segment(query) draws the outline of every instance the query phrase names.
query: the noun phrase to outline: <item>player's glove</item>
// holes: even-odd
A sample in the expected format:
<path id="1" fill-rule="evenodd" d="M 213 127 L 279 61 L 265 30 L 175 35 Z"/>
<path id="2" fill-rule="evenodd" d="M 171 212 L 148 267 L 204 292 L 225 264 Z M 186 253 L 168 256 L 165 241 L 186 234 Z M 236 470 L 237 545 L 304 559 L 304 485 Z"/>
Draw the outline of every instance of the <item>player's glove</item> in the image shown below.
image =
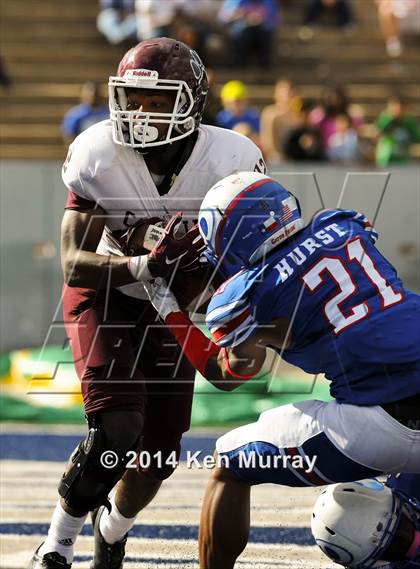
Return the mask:
<path id="1" fill-rule="evenodd" d="M 203 267 L 207 263 L 207 259 L 203 258 L 203 253 L 206 248 L 206 245 L 201 235 L 197 223 L 179 240 L 184 242 L 184 246 L 188 247 L 188 252 L 181 260 L 179 266 L 179 270 L 186 272 L 191 272 Z"/>
<path id="2" fill-rule="evenodd" d="M 182 221 L 182 213 L 176 213 L 170 220 L 164 229 L 164 233 L 154 248 L 148 256 L 147 263 L 148 268 L 152 276 L 165 278 L 176 270 L 191 271 L 199 268 L 199 259 L 203 250 L 206 248 L 197 226 L 188 231 L 185 235 L 180 238 L 176 238 L 175 234 Z"/>
<path id="3" fill-rule="evenodd" d="M 168 287 L 165 280 L 161 278 L 157 278 L 157 279 L 143 283 L 144 287 L 151 302 L 161 318 L 165 321 L 167 316 L 172 313 L 182 312 L 175 297 Z"/>

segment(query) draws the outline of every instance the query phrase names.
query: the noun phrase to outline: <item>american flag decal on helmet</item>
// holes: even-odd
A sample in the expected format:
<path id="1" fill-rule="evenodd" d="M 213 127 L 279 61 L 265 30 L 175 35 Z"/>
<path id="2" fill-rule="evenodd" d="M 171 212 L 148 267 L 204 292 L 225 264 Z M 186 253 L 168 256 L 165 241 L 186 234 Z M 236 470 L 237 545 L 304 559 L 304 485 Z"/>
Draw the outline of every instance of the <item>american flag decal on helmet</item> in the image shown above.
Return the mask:
<path id="1" fill-rule="evenodd" d="M 293 211 L 290 207 L 288 203 L 284 203 L 288 200 L 284 200 L 282 203 L 284 204 L 283 207 L 282 213 L 280 217 L 280 221 L 283 225 L 284 224 L 293 216 Z"/>

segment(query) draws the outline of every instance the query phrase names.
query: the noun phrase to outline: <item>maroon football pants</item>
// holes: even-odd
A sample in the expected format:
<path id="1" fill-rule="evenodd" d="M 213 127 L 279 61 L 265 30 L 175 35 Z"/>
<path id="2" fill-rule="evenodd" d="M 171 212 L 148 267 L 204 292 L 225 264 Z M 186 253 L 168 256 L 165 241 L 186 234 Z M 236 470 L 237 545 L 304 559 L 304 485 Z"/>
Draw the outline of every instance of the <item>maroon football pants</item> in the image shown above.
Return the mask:
<path id="1" fill-rule="evenodd" d="M 63 286 L 63 304 L 64 320 L 74 359 L 75 367 L 81 383 L 85 411 L 88 416 L 107 411 L 138 411 L 144 415 L 144 425 L 141 449 L 153 454 L 159 450 L 165 458 L 174 450 L 179 454 L 182 433 L 189 430 L 195 371 L 182 354 L 180 348 L 165 326 L 157 318 L 157 314 L 150 302 L 130 297 L 115 289 L 97 291 L 90 289 Z"/>

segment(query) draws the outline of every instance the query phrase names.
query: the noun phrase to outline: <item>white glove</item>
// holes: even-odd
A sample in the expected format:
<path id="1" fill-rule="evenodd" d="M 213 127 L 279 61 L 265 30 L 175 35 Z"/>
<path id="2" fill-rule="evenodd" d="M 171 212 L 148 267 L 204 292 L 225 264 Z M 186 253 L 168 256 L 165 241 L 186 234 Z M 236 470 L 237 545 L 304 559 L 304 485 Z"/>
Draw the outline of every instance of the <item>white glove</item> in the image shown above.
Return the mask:
<path id="1" fill-rule="evenodd" d="M 157 278 L 152 281 L 144 282 L 142 283 L 152 304 L 159 315 L 164 321 L 169 314 L 175 312 L 182 312 L 174 295 L 167 286 L 166 281 L 162 278 Z"/>

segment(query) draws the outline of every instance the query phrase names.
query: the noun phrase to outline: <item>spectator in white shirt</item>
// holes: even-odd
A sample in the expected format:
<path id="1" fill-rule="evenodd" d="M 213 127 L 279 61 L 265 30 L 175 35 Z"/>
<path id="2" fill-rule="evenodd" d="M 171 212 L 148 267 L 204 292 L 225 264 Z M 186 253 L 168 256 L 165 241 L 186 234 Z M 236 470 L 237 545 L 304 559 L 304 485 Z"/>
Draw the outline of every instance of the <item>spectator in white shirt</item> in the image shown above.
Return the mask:
<path id="1" fill-rule="evenodd" d="M 137 31 L 137 26 L 134 5 L 134 0 L 100 0 L 100 11 L 97 18 L 97 27 L 100 33 L 105 36 L 109 43 L 114 44 L 119 44 L 126 40 L 135 42 Z"/>
<path id="2" fill-rule="evenodd" d="M 172 0 L 136 0 L 135 6 L 136 10 L 138 39 L 141 41 L 157 37 L 170 36 L 176 13 L 176 1 Z"/>

